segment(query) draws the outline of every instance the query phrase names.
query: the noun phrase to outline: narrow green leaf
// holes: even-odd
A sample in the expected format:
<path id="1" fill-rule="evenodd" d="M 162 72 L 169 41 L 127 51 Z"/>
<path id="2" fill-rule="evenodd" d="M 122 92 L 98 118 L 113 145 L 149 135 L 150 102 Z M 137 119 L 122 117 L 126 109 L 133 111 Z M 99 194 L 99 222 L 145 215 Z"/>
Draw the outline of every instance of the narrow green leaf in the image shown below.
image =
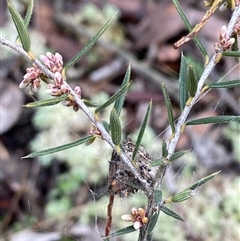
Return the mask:
<path id="1" fill-rule="evenodd" d="M 173 114 L 171 101 L 169 95 L 165 86 L 164 82 L 162 82 L 161 86 L 165 101 L 167 107 L 168 115 L 169 122 L 172 130 L 172 133 L 175 133 L 175 128 Z"/>
<path id="2" fill-rule="evenodd" d="M 85 99 L 82 99 L 82 100 L 86 106 L 91 107 L 98 107 L 98 104 L 94 103 L 89 100 Z"/>
<path id="3" fill-rule="evenodd" d="M 105 241 L 111 237 L 114 237 L 122 235 L 136 231 L 136 230 L 133 226 L 133 225 L 126 227 L 115 232 L 111 234 L 107 237 L 105 237 L 101 240 L 105 240 Z"/>
<path id="4" fill-rule="evenodd" d="M 180 106 L 181 110 L 183 110 L 188 99 L 187 82 L 187 64 L 185 56 L 184 56 L 182 52 L 181 59 L 180 69 L 179 78 L 179 98 Z"/>
<path id="5" fill-rule="evenodd" d="M 152 167 L 164 164 L 164 158 L 163 157 L 159 159 L 154 159 L 151 163 L 151 167 Z"/>
<path id="6" fill-rule="evenodd" d="M 187 77 L 188 75 L 187 82 L 188 91 L 191 97 L 194 97 L 197 89 L 198 80 L 196 71 L 194 67 L 195 66 L 189 65 L 188 68 L 188 72 Z"/>
<path id="7" fill-rule="evenodd" d="M 163 140 L 162 147 L 162 155 L 165 159 L 166 158 L 168 154 L 167 145 L 165 140 Z"/>
<path id="8" fill-rule="evenodd" d="M 141 125 L 139 133 L 137 139 L 135 147 L 133 152 L 132 159 L 133 161 L 135 158 L 137 153 L 143 137 L 147 124 L 151 109 L 152 105 L 152 101 L 150 101 L 148 105 L 147 111 L 144 118 L 142 125 Z"/>
<path id="9" fill-rule="evenodd" d="M 156 226 L 160 212 L 155 212 L 157 213 L 154 213 L 150 220 L 147 228 L 147 232 L 148 234 L 151 233 L 155 226 Z"/>
<path id="10" fill-rule="evenodd" d="M 239 52 L 235 51 L 224 51 L 223 50 L 222 55 L 225 56 L 231 57 L 238 58 L 240 57 L 240 52 L 238 51 Z"/>
<path id="11" fill-rule="evenodd" d="M 126 90 L 127 90 L 131 83 L 129 83 L 131 82 L 127 83 L 121 87 L 121 89 L 112 96 L 109 99 L 109 100 L 100 106 L 95 110 L 95 113 L 97 113 L 101 111 L 111 104 L 120 97 L 125 94 Z"/>
<path id="12" fill-rule="evenodd" d="M 40 151 L 34 152 L 31 153 L 26 156 L 22 157 L 22 159 L 28 158 L 32 158 L 45 155 L 51 154 L 57 152 L 74 147 L 87 142 L 96 137 L 94 136 L 87 136 L 85 137 L 80 139 L 76 141 L 66 144 L 51 148 Z"/>
<path id="13" fill-rule="evenodd" d="M 183 10 L 180 5 L 178 0 L 173 0 L 174 6 L 175 4 L 176 9 L 178 12 L 183 21 L 189 32 L 191 32 L 193 28 L 192 27 L 185 14 Z M 193 40 L 196 44 L 196 45 L 201 53 L 202 53 L 205 58 L 205 63 L 209 62 L 208 61 L 208 55 L 206 50 L 202 44 L 197 36 L 193 38 Z"/>
<path id="14" fill-rule="evenodd" d="M 34 4 L 34 0 L 30 0 L 29 3 L 26 15 L 24 19 L 24 23 L 27 28 L 30 22 L 33 11 Z"/>
<path id="15" fill-rule="evenodd" d="M 219 88 L 231 88 L 240 86 L 240 79 L 236 79 L 238 80 L 228 81 L 221 82 L 210 84 L 205 86 L 204 89 Z"/>
<path id="16" fill-rule="evenodd" d="M 192 185 L 188 188 L 185 190 L 193 190 L 199 187 L 204 184 L 210 180 L 222 171 L 217 171 L 219 172 L 216 172 L 212 174 L 201 179 Z"/>
<path id="17" fill-rule="evenodd" d="M 166 207 L 167 206 L 162 206 L 160 209 L 161 211 L 167 215 L 172 217 L 178 220 L 185 222 L 183 218 L 171 210 Z"/>
<path id="18" fill-rule="evenodd" d="M 198 119 L 186 122 L 186 125 L 195 125 L 208 124 L 212 123 L 212 124 L 216 123 L 217 124 L 223 123 L 227 123 L 231 121 L 240 121 L 240 116 L 226 116 L 222 115 L 222 116 L 209 117 L 203 118 Z"/>
<path id="19" fill-rule="evenodd" d="M 156 204 L 156 205 L 160 205 L 160 204 L 162 200 L 162 192 L 159 190 L 154 190 L 153 196 L 154 194 L 154 200 Z"/>
<path id="20" fill-rule="evenodd" d="M 123 106 L 126 94 L 126 92 L 120 96 L 116 101 L 114 105 L 114 107 L 116 110 L 118 116 L 120 116 L 121 111 Z M 125 75 L 121 86 L 122 86 L 122 87 L 130 82 L 130 77 L 131 69 L 130 65 L 129 65 Z"/>
<path id="21" fill-rule="evenodd" d="M 30 0 L 27 11 L 26 15 L 24 19 L 24 23 L 26 28 L 27 28 L 30 22 L 33 10 L 34 2 L 33 0 Z M 17 43 L 19 40 L 19 36 L 17 36 L 16 41 Z"/>
<path id="22" fill-rule="evenodd" d="M 113 20 L 117 13 L 115 13 L 104 25 L 99 31 L 85 46 L 80 52 L 76 55 L 65 65 L 64 69 L 66 70 L 73 65 L 84 55 L 88 52 L 97 41 L 99 38 L 109 26 Z"/>
<path id="23" fill-rule="evenodd" d="M 25 25 L 23 20 L 19 14 L 10 2 L 6 2 L 8 3 L 8 7 L 12 18 L 22 44 L 23 48 L 26 52 L 29 52 L 31 44 L 30 37 L 27 31 L 27 29 Z"/>
<path id="24" fill-rule="evenodd" d="M 169 161 L 171 162 L 179 158 L 190 151 L 191 150 L 182 150 L 184 151 L 180 151 L 175 153 L 170 157 Z"/>
<path id="25" fill-rule="evenodd" d="M 186 200 L 187 200 L 193 196 L 193 191 L 188 189 L 186 190 L 185 190 L 181 192 L 174 195 L 171 199 L 172 202 L 182 202 Z"/>
<path id="26" fill-rule="evenodd" d="M 110 125 L 112 140 L 115 145 L 119 145 L 121 141 L 122 133 L 120 120 L 118 116 L 115 108 L 113 108 L 110 114 Z"/>
<path id="27" fill-rule="evenodd" d="M 55 105 L 64 100 L 68 97 L 68 94 L 66 94 L 62 95 L 62 96 L 49 99 L 43 100 L 38 101 L 29 103 L 25 105 L 22 106 L 29 108 L 43 107 Z"/>

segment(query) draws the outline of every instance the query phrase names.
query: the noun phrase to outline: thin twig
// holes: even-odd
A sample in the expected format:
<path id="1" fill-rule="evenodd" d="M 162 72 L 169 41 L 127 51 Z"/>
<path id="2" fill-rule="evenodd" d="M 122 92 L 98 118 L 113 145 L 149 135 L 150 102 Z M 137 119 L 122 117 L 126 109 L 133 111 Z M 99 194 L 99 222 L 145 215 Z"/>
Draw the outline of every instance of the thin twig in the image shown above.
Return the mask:
<path id="1" fill-rule="evenodd" d="M 201 22 L 196 25 L 188 35 L 183 37 L 174 44 L 174 47 L 177 48 L 178 48 L 184 44 L 191 40 L 195 37 L 196 37 L 199 32 L 204 26 L 208 21 L 209 19 L 214 13 L 217 9 L 219 5 L 222 1 L 223 0 L 215 0 L 212 5 L 210 9 L 206 12 L 201 21 Z"/>
<path id="2" fill-rule="evenodd" d="M 174 153 L 176 146 L 181 134 L 182 128 L 190 112 L 194 105 L 197 101 L 201 94 L 201 91 L 204 84 L 209 75 L 212 71 L 216 65 L 217 63 L 216 59 L 217 59 L 219 52 L 218 54 L 214 54 L 208 65 L 206 66 L 204 71 L 198 83 L 197 91 L 196 92 L 195 96 L 190 104 L 185 106 L 185 107 L 178 120 L 174 137 L 171 139 L 168 145 L 168 155 L 166 159 L 169 159 Z M 235 8 L 235 9 L 230 20 L 227 30 L 228 35 L 231 36 L 232 32 L 233 32 L 233 28 L 240 16 L 240 6 L 239 6 Z M 154 190 L 160 189 L 162 179 L 166 171 L 167 167 L 167 162 L 166 165 L 159 168 L 156 175 L 158 177 L 154 185 Z M 148 201 L 147 216 L 150 220 L 154 212 L 157 205 L 155 202 L 153 195 L 148 195 Z M 147 241 L 148 236 L 147 229 L 147 225 L 146 225 L 141 228 L 139 237 L 138 241 Z"/>
<path id="3" fill-rule="evenodd" d="M 195 96 L 190 104 L 185 106 L 184 110 L 179 118 L 177 123 L 175 135 L 169 143 L 168 148 L 168 153 L 167 160 L 173 155 L 178 141 L 181 134 L 181 130 L 192 108 L 200 96 L 202 88 L 207 78 L 215 66 L 217 61 L 216 60 L 219 53 L 213 55 L 212 59 L 206 67 L 198 83 L 198 87 Z M 160 188 L 161 182 L 167 168 L 167 164 L 164 168 L 159 169 L 156 176 L 161 177 L 156 180 L 154 185 L 154 189 L 150 188 L 150 184 L 145 180 L 142 177 L 138 172 L 124 152 L 121 152 L 119 155 L 122 160 L 133 174 L 141 183 L 143 187 L 144 191 L 148 198 L 147 216 L 150 220 L 155 210 L 156 204 L 153 195 L 154 190 Z M 64 80 L 64 84 L 70 89 L 70 93 L 74 98 L 76 102 L 83 111 L 89 118 L 94 125 L 98 128 L 101 133 L 104 140 L 108 142 L 111 147 L 116 151 L 116 147 L 112 141 L 111 137 L 107 131 L 106 131 L 101 122 L 97 121 L 92 113 L 75 92 L 71 89 L 69 85 Z M 240 15 L 240 6 L 237 6 L 233 13 L 227 29 L 227 33 L 230 37 L 233 30 L 233 28 Z M 16 45 L 0 36 L 0 41 L 2 45 L 6 45 L 27 58 L 29 58 L 29 56 L 21 47 Z M 54 74 L 39 61 L 36 59 L 32 61 L 40 68 L 41 68 L 45 75 L 49 76 L 52 80 L 54 78 Z M 145 225 L 140 229 L 139 241 L 146 241 L 148 236 L 147 229 L 147 225 Z M 110 195 L 109 207 L 108 205 L 109 211 L 112 207 L 111 204 L 113 200 Z M 108 232 L 108 230 L 105 231 Z"/>
<path id="4" fill-rule="evenodd" d="M 96 120 L 93 114 L 69 85 L 65 80 L 64 83 L 69 89 L 70 93 L 74 98 L 76 102 L 82 110 L 89 118 L 91 121 L 98 129 L 101 133 L 102 134 L 102 138 L 116 151 L 116 147 L 114 143 L 113 144 L 112 139 L 111 137 L 102 124 L 102 123 Z M 135 177 L 140 181 L 143 186 L 144 191 L 147 195 L 148 194 L 150 185 L 145 179 L 144 180 L 133 165 L 131 161 L 126 155 L 123 151 L 119 155 L 120 157 L 123 161 L 128 167 Z M 11 48 L 25 57 L 29 58 L 29 56 L 25 50 L 22 47 L 18 46 L 2 37 L 0 37 L 0 41 L 2 45 L 5 45 Z M 53 73 L 44 65 L 37 59 L 33 59 L 32 62 L 36 64 L 43 72 L 44 74 L 52 79 L 54 79 L 54 73 Z"/>
<path id="5" fill-rule="evenodd" d="M 114 200 L 114 194 L 110 194 L 109 199 L 109 203 L 107 209 L 107 219 L 105 231 L 105 237 L 108 237 L 110 234 L 112 223 L 112 211 Z"/>
<path id="6" fill-rule="evenodd" d="M 109 50 L 115 53 L 122 59 L 127 63 L 131 63 L 131 69 L 140 75 L 144 76 L 147 80 L 152 81 L 157 87 L 158 85 L 160 90 L 160 85 L 161 81 L 164 81 L 165 85 L 168 90 L 168 91 L 172 98 L 174 98 L 177 102 L 177 97 L 175 94 L 177 90 L 177 85 L 175 79 L 171 77 L 168 77 L 162 74 L 158 71 L 153 68 L 152 68 L 146 63 L 142 61 L 139 61 L 134 55 L 113 43 L 104 39 L 99 38 L 101 39 L 98 39 L 97 44 L 101 46 L 105 49 L 109 51 Z M 74 33 L 78 35 L 83 35 L 89 38 L 90 39 L 94 36 L 94 32 L 81 25 L 81 26 L 71 23 L 68 18 L 63 16 L 62 14 L 57 14 L 59 15 L 55 18 L 57 22 L 60 26 L 63 26 Z"/>

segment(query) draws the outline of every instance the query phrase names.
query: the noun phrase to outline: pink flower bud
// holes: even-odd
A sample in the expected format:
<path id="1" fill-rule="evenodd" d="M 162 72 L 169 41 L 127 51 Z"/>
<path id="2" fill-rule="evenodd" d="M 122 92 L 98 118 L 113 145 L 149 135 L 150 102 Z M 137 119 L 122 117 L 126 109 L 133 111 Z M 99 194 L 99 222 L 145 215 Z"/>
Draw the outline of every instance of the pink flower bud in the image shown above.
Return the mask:
<path id="1" fill-rule="evenodd" d="M 63 79 L 61 73 L 57 72 L 54 74 L 54 80 L 57 86 L 61 86 L 63 83 Z"/>
<path id="2" fill-rule="evenodd" d="M 46 56 L 49 60 L 54 61 L 55 57 L 51 52 L 47 52 L 46 55 Z"/>
<path id="3" fill-rule="evenodd" d="M 46 92 L 51 95 L 54 96 L 61 96 L 62 94 L 60 90 L 56 89 L 47 89 Z"/>
<path id="4" fill-rule="evenodd" d="M 55 63 L 58 68 L 62 67 L 63 65 L 63 60 L 62 56 L 58 53 L 55 53 Z"/>
<path id="5" fill-rule="evenodd" d="M 47 60 L 48 61 L 50 60 L 44 55 L 40 55 L 40 59 L 44 64 Z"/>
<path id="6" fill-rule="evenodd" d="M 70 93 L 70 91 L 66 85 L 61 85 L 60 89 L 62 93 L 66 94 L 64 93 Z"/>
<path id="7" fill-rule="evenodd" d="M 34 85 L 34 87 L 35 85 L 38 90 L 41 86 L 41 82 L 39 78 L 36 78 L 33 83 Z"/>
<path id="8" fill-rule="evenodd" d="M 31 86 L 31 90 L 36 93 L 39 89 L 41 87 L 40 84 L 40 80 L 39 79 L 35 79 L 32 85 Z"/>
<path id="9" fill-rule="evenodd" d="M 81 88 L 78 86 L 77 85 L 74 89 L 74 91 L 80 98 L 81 96 Z"/>
<path id="10" fill-rule="evenodd" d="M 39 74 L 38 73 L 34 71 L 35 72 L 31 72 L 27 74 L 28 78 L 31 80 L 35 79 L 35 78 L 39 77 Z M 24 74 L 24 76 L 25 76 L 25 75 Z"/>
<path id="11" fill-rule="evenodd" d="M 61 67 L 60 67 L 55 71 L 61 73 L 62 73 L 63 68 Z"/>
<path id="12" fill-rule="evenodd" d="M 49 57 L 48 59 L 45 55 L 40 55 L 40 58 L 43 63 L 51 70 L 53 69 L 55 65 L 54 64 L 50 59 L 49 61 Z"/>

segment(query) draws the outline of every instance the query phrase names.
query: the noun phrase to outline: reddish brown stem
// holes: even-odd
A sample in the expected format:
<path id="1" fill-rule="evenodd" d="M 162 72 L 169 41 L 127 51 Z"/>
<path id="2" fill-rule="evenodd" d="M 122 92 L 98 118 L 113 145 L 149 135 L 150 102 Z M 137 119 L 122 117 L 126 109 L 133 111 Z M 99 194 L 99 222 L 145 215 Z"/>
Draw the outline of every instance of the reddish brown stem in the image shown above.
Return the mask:
<path id="1" fill-rule="evenodd" d="M 107 221 L 105 231 L 105 235 L 106 237 L 110 235 L 111 228 L 112 224 L 112 211 L 114 200 L 114 194 L 110 194 L 109 198 L 109 202 L 107 210 Z"/>

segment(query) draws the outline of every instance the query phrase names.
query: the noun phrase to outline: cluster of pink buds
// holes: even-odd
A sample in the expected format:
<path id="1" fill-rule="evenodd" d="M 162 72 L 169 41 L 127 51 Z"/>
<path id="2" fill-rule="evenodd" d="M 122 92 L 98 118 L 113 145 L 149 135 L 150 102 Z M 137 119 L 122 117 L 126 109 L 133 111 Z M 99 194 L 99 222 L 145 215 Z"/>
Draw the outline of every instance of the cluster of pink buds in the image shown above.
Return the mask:
<path id="1" fill-rule="evenodd" d="M 58 53 L 53 54 L 48 52 L 46 55 L 41 55 L 40 57 L 42 61 L 54 74 L 54 83 L 52 84 L 48 84 L 48 88 L 47 92 L 53 96 L 60 96 L 64 94 L 70 94 L 71 92 L 70 88 L 66 85 L 64 84 L 63 75 L 62 77 L 63 63 L 62 56 Z M 69 107 L 72 106 L 74 111 L 78 111 L 79 110 L 79 106 L 78 105 L 75 101 L 73 97 L 69 96 L 67 99 L 62 102 L 62 104 Z M 81 99 L 81 88 L 77 85 L 74 90 L 74 91 Z"/>
<path id="2" fill-rule="evenodd" d="M 144 215 L 146 215 L 146 213 L 145 209 L 141 208 L 136 209 L 138 208 L 133 207 L 131 210 L 131 214 L 126 214 L 121 216 L 122 219 L 126 221 L 129 221 L 134 223 L 133 226 L 136 229 L 138 229 L 148 222 L 148 218 Z"/>
<path id="3" fill-rule="evenodd" d="M 60 96 L 67 93 L 70 93 L 70 89 L 64 84 L 63 78 L 61 73 L 57 72 L 54 75 L 54 83 L 52 84 L 48 84 L 48 86 L 47 93 L 51 94 L 53 96 Z"/>
<path id="4" fill-rule="evenodd" d="M 45 77 L 43 72 L 34 62 L 32 67 L 26 69 L 26 73 L 23 77 L 23 79 L 19 86 L 21 88 L 25 88 L 29 86 L 30 90 L 29 94 L 33 94 L 37 92 L 40 88 L 41 77 Z M 58 86 L 59 88 L 60 84 L 62 77 L 63 62 L 62 57 L 58 52 L 54 56 L 52 53 L 48 52 L 47 51 L 46 55 L 41 55 L 40 57 L 42 61 L 48 68 L 51 71 L 56 75 L 54 79 L 55 83 L 58 81 Z M 62 95 L 60 94 L 52 94 L 55 95 Z"/>
<path id="5" fill-rule="evenodd" d="M 62 57 L 59 53 L 55 53 L 55 55 L 51 54 L 53 53 L 47 52 L 46 55 L 40 55 L 40 58 L 43 63 L 48 67 L 51 72 L 55 73 L 57 72 L 62 73 L 63 65 L 63 61 Z"/>
<path id="6" fill-rule="evenodd" d="M 47 92 L 53 96 L 60 96 L 67 93 L 71 93 L 70 92 L 69 88 L 65 85 L 64 86 L 63 76 L 62 78 L 63 62 L 62 57 L 59 53 L 55 53 L 55 55 L 49 52 L 47 52 L 46 55 L 41 55 L 40 58 L 46 67 L 47 66 L 50 71 L 54 73 L 54 83 L 52 84 L 48 84 L 48 88 Z"/>
<path id="7" fill-rule="evenodd" d="M 34 64 L 33 63 L 33 67 L 30 67 L 26 69 L 26 73 L 23 77 L 23 79 L 21 83 L 19 84 L 19 88 L 25 88 L 29 86 L 29 94 L 32 95 L 38 91 L 40 89 L 41 85 L 40 83 L 41 81 L 42 70 L 38 68 L 39 67 Z"/>
<path id="8" fill-rule="evenodd" d="M 69 89 L 68 85 L 64 84 L 64 81 L 62 73 L 63 67 L 63 61 L 62 57 L 59 53 L 55 53 L 55 55 L 47 51 L 46 55 L 41 55 L 40 58 L 41 60 L 48 69 L 53 73 L 54 73 L 54 83 L 49 83 L 47 87 L 48 87 L 47 92 L 48 93 L 53 96 L 61 96 L 64 94 L 70 94 L 71 92 L 70 87 Z M 29 68 L 27 68 L 27 72 L 24 76 L 23 80 L 18 87 L 22 88 L 26 88 L 28 85 L 30 88 L 30 94 L 36 93 L 41 86 L 40 84 L 41 78 L 41 77 L 45 77 L 43 72 L 37 65 L 33 64 L 33 67 Z M 69 95 L 67 99 L 62 102 L 66 106 L 72 106 L 75 111 L 79 110 L 79 106 L 71 95 Z M 77 85 L 74 90 L 74 91 L 81 99 L 81 88 Z"/>
<path id="9" fill-rule="evenodd" d="M 225 51 L 231 49 L 232 45 L 234 44 L 235 40 L 234 38 L 230 38 L 227 34 L 227 28 L 224 24 L 224 26 L 222 26 L 219 38 L 220 41 L 214 45 L 215 51 L 217 53 L 223 51 Z"/>

